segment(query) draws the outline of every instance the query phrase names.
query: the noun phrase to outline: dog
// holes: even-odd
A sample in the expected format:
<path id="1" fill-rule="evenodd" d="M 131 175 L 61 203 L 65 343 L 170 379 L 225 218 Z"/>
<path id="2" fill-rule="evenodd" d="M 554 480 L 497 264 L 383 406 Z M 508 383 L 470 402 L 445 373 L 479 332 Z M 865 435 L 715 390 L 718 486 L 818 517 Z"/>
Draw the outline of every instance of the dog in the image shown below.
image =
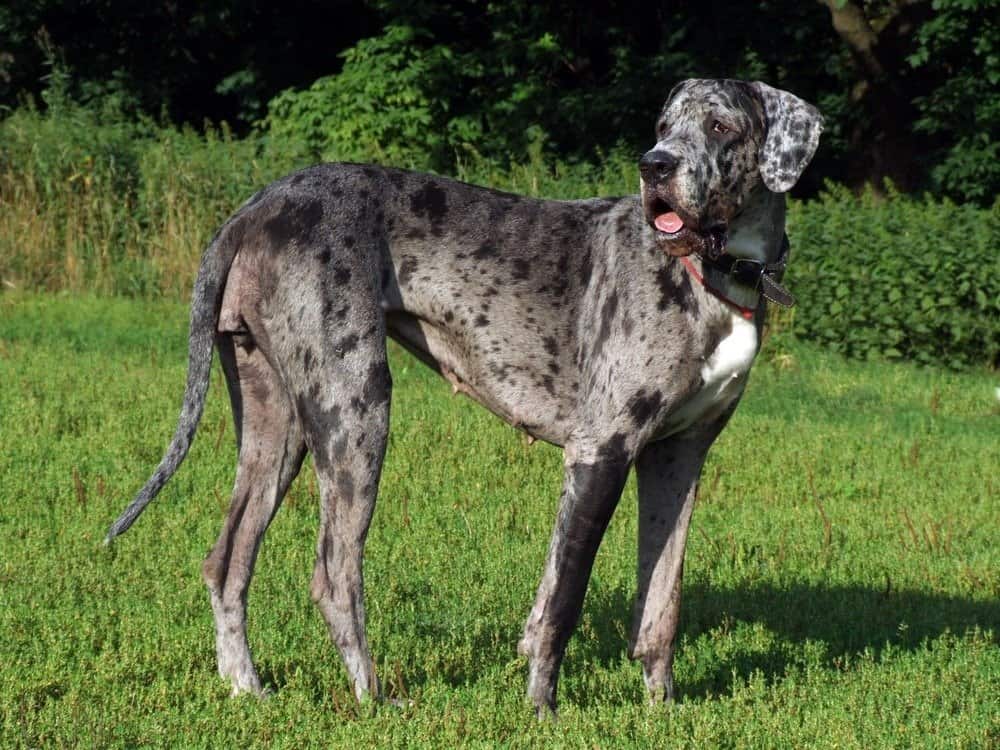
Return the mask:
<path id="1" fill-rule="evenodd" d="M 262 692 L 246 638 L 246 594 L 262 537 L 308 452 L 312 454 L 320 492 L 320 528 L 311 591 L 346 665 L 359 700 L 380 695 L 366 637 L 362 569 L 363 547 L 375 503 L 388 434 L 391 382 L 385 343 L 389 334 L 461 391 L 519 430 L 564 449 L 564 485 L 542 579 L 518 647 L 529 663 L 528 697 L 538 713 L 555 713 L 559 666 L 581 610 L 595 554 L 632 466 L 637 472 L 639 513 L 638 588 L 628 655 L 640 662 L 651 700 L 672 700 L 674 643 L 678 624 L 684 546 L 706 451 L 734 412 L 760 344 L 767 299 L 789 305 L 793 300 L 780 283 L 788 252 L 784 232 L 784 194 L 795 184 L 815 152 L 823 125 L 819 111 L 796 96 L 759 82 L 687 80 L 672 89 L 656 122 L 656 144 L 639 160 L 640 194 L 623 198 L 557 201 L 531 199 L 424 174 L 365 165 L 325 164 L 299 171 L 260 190 L 224 224 L 203 254 L 192 297 L 187 381 L 178 427 L 158 468 L 108 533 L 108 541 L 125 531 L 175 472 L 191 445 L 206 399 L 213 348 L 218 350 L 231 398 L 239 450 L 235 487 L 224 528 L 202 567 L 214 615 L 219 673 L 240 692 Z"/>

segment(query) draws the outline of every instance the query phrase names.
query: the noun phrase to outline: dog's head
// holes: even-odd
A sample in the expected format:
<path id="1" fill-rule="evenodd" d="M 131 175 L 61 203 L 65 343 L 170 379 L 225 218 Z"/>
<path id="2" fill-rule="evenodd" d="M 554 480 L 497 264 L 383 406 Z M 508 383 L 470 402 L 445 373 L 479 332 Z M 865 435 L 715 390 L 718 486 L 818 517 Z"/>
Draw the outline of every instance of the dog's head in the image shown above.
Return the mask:
<path id="1" fill-rule="evenodd" d="M 656 145 L 639 160 L 643 211 L 662 248 L 674 256 L 698 252 L 713 258 L 724 250 L 728 227 L 762 186 L 775 193 L 786 192 L 793 186 L 813 156 L 823 127 L 819 110 L 797 97 L 759 82 L 692 79 L 678 84 L 671 92 L 656 123 Z"/>

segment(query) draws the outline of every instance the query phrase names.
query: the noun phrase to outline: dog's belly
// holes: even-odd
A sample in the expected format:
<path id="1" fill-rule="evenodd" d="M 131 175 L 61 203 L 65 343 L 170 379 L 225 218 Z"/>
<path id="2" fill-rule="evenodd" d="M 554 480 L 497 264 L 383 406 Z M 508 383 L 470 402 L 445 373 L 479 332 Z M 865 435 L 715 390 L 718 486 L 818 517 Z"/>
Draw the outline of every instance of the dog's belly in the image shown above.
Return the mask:
<path id="1" fill-rule="evenodd" d="M 570 430 L 574 400 L 566 383 L 550 375 L 537 378 L 527 377 L 532 368 L 514 358 L 499 367 L 483 354 L 474 339 L 462 332 L 400 310 L 389 310 L 386 318 L 389 335 L 451 383 L 455 393 L 463 393 L 515 428 L 524 430 L 529 435 L 560 446 L 565 445 Z"/>
<path id="2" fill-rule="evenodd" d="M 728 334 L 720 340 L 714 351 L 709 355 L 701 369 L 701 387 L 670 414 L 664 428 L 658 437 L 663 437 L 680 432 L 698 424 L 713 422 L 719 418 L 741 394 L 758 349 L 758 332 L 755 324 L 734 313 L 731 317 L 732 328 Z"/>

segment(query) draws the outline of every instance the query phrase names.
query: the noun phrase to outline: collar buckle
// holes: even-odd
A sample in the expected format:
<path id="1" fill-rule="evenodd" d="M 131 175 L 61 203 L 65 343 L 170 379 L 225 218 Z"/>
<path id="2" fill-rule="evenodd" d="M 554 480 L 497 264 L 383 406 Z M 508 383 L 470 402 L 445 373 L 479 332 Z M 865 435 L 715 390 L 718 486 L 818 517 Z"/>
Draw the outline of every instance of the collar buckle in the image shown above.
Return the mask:
<path id="1" fill-rule="evenodd" d="M 762 262 L 753 259 L 734 257 L 727 273 L 737 282 L 749 287 L 757 292 L 761 284 L 761 280 L 767 269 L 766 265 Z"/>
<path id="2" fill-rule="evenodd" d="M 730 277 L 737 283 L 759 293 L 771 302 L 786 307 L 793 307 L 796 302 L 795 297 L 779 283 L 789 258 L 790 246 L 786 234 L 782 239 L 781 251 L 777 260 L 771 264 L 749 258 L 736 257 L 725 253 L 713 259 L 702 258 L 703 265 L 711 267 Z"/>

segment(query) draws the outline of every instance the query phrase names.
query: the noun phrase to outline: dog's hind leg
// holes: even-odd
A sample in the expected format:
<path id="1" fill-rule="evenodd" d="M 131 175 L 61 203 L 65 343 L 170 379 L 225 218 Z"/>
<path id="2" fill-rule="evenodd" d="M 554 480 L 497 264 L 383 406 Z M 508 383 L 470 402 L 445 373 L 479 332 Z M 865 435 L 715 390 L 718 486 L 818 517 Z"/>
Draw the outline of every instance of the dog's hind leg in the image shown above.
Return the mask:
<path id="1" fill-rule="evenodd" d="M 246 635 L 246 597 L 261 539 L 300 467 L 305 453 L 305 441 L 291 401 L 277 374 L 249 336 L 241 336 L 239 345 L 234 345 L 234 335 L 223 335 L 218 338 L 218 347 L 232 402 L 239 452 L 236 480 L 228 515 L 219 538 L 203 564 L 203 577 L 209 589 L 215 624 L 218 667 L 221 676 L 232 681 L 233 695 L 244 692 L 261 693 L 261 685 L 253 663 Z"/>
<path id="2" fill-rule="evenodd" d="M 350 676 L 358 700 L 380 695 L 366 636 L 363 582 L 363 549 L 375 503 L 388 436 L 391 381 L 386 354 L 385 323 L 372 290 L 356 279 L 357 286 L 331 291 L 339 297 L 338 305 L 350 306 L 352 317 L 332 336 L 328 328 L 307 321 L 301 329 L 317 333 L 295 342 L 303 354 L 282 359 L 291 376 L 295 404 L 313 460 L 320 492 L 320 525 L 311 594 L 326 622 Z"/>
<path id="3" fill-rule="evenodd" d="M 639 536 L 638 563 L 638 585 L 629 656 L 642 662 L 645 682 L 651 702 L 670 701 L 674 698 L 673 666 L 675 642 L 679 621 L 684 552 L 689 525 L 696 497 L 698 480 L 709 446 L 717 433 L 715 429 L 711 435 L 684 439 L 669 439 L 648 445 L 640 454 L 636 462 Z"/>

